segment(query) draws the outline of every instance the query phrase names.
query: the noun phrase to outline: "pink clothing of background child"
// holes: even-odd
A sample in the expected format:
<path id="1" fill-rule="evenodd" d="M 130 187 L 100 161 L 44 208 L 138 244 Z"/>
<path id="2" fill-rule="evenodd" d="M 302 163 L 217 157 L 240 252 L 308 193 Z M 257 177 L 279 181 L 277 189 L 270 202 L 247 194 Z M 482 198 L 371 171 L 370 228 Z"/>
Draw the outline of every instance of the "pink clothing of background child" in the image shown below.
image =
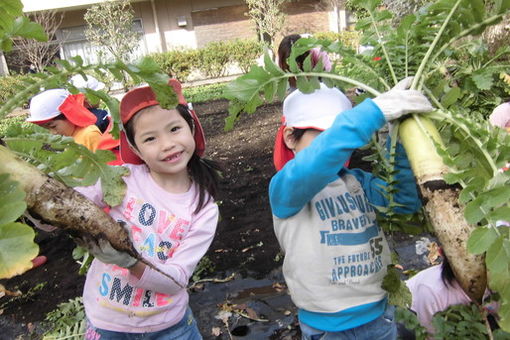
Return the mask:
<path id="1" fill-rule="evenodd" d="M 502 104 L 501 104 L 495 108 L 489 117 L 489 121 L 493 126 L 497 126 L 504 129 L 506 128 L 510 128 L 510 102 L 506 102 Z"/>
<path id="2" fill-rule="evenodd" d="M 298 40 L 302 38 L 306 38 L 308 36 L 305 34 L 292 34 L 284 37 L 279 44 L 277 53 L 278 57 L 278 64 L 281 69 L 285 71 L 289 71 L 288 59 L 291 53 L 293 44 Z M 297 57 L 295 61 L 300 69 L 302 69 L 303 64 L 306 58 L 310 55 L 312 67 L 314 67 L 322 60 L 323 69 L 328 72 L 332 69 L 332 65 L 328 55 L 325 51 L 321 51 L 320 48 L 314 48 L 302 54 Z M 296 78 L 292 77 L 289 77 L 288 80 L 290 88 L 290 92 L 296 89 Z"/>
<path id="3" fill-rule="evenodd" d="M 434 329 L 432 325 L 432 317 L 438 312 L 446 310 L 450 305 L 467 304 L 471 303 L 471 299 L 464 292 L 456 280 L 453 280 L 451 286 L 445 284 L 441 276 L 442 270 L 442 265 L 437 265 L 425 269 L 406 281 L 406 283 L 412 294 L 412 304 L 411 308 L 416 314 L 421 325 L 425 327 L 430 334 L 434 334 Z"/>

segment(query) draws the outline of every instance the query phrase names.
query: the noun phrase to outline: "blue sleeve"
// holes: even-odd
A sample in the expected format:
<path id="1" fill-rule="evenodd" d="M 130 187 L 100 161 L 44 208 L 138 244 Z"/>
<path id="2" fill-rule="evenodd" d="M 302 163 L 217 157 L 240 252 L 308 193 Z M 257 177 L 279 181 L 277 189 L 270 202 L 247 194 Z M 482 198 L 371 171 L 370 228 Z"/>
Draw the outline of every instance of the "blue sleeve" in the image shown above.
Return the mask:
<path id="1" fill-rule="evenodd" d="M 397 143 L 396 147 L 395 164 L 395 179 L 396 183 L 394 186 L 394 201 L 400 205 L 394 208 L 396 213 L 407 214 L 417 211 L 421 206 L 421 201 L 419 197 L 414 175 L 411 169 L 405 150 L 401 144 Z M 387 207 L 389 203 L 384 194 L 387 183 L 381 179 L 374 176 L 370 173 L 357 169 L 346 169 L 345 171 L 355 176 L 362 185 L 369 202 L 377 206 Z"/>
<path id="2" fill-rule="evenodd" d="M 309 146 L 296 154 L 295 158 L 289 161 L 271 180 L 269 188 L 269 196 L 272 213 L 279 218 L 289 217 L 299 212 L 305 204 L 309 201 L 328 184 L 336 179 L 345 162 L 349 159 L 353 151 L 367 144 L 374 132 L 384 125 L 385 119 L 381 111 L 372 100 L 368 99 L 352 109 L 339 114 L 331 127 L 317 136 Z"/>

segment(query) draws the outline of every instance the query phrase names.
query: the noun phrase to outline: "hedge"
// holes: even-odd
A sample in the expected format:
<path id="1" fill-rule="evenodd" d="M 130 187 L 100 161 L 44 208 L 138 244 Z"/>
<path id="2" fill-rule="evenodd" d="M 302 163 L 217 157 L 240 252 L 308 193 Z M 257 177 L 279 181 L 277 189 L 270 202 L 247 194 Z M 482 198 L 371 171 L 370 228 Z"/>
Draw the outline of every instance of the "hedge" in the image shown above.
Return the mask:
<path id="1" fill-rule="evenodd" d="M 2 104 L 19 92 L 20 89 L 24 88 L 23 80 L 29 78 L 29 75 L 14 75 L 12 76 L 4 76 L 0 77 L 0 104 Z"/>
<path id="2" fill-rule="evenodd" d="M 239 39 L 230 41 L 211 42 L 201 49 L 180 49 L 162 53 L 155 53 L 150 55 L 160 66 L 163 71 L 183 82 L 189 80 L 192 73 L 197 73 L 209 78 L 214 78 L 224 76 L 229 71 L 229 67 L 238 67 L 242 72 L 246 72 L 262 53 L 263 49 L 263 45 L 255 40 L 244 40 Z"/>

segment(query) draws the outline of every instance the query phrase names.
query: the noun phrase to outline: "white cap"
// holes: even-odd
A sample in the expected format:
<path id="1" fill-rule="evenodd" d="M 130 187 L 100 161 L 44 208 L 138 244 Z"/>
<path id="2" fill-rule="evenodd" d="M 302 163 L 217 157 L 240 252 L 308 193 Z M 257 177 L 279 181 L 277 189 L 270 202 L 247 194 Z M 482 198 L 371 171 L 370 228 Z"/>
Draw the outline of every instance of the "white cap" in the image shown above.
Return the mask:
<path id="1" fill-rule="evenodd" d="M 330 127 L 337 115 L 352 108 L 351 102 L 341 91 L 336 88 L 329 88 L 325 85 L 321 83 L 320 88 L 309 94 L 305 94 L 297 90 L 293 91 L 284 101 L 283 106 L 283 115 L 285 119 L 285 125 L 298 128 L 314 128 L 320 130 L 324 130 Z"/>
<path id="2" fill-rule="evenodd" d="M 30 117 L 25 120 L 32 122 L 36 122 L 45 121 L 56 117 L 62 113 L 58 108 L 70 94 L 67 90 L 63 89 L 51 89 L 40 93 L 32 98 L 30 102 L 29 113 L 30 111 Z"/>
<path id="3" fill-rule="evenodd" d="M 81 74 L 75 74 L 70 80 L 70 81 L 75 87 L 80 88 L 86 88 L 97 91 L 105 88 L 105 84 L 99 81 L 95 78 L 89 75 L 86 75 L 87 79 L 86 81 Z"/>

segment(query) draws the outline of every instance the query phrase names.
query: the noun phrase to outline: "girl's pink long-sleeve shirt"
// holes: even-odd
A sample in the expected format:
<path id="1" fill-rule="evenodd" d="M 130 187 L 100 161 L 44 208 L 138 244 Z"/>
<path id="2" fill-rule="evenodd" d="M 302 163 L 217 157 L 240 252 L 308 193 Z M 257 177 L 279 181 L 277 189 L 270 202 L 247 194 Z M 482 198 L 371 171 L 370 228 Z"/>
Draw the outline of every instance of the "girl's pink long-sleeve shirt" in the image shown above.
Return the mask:
<path id="1" fill-rule="evenodd" d="M 143 257 L 185 287 L 196 266 L 205 253 L 213 240 L 218 220 L 218 208 L 212 199 L 196 214 L 193 213 L 198 202 L 198 188 L 193 184 L 187 193 L 173 194 L 165 191 L 154 182 L 145 165 L 125 165 L 130 169 L 130 175 L 124 178 L 127 185 L 127 192 L 120 206 L 112 207 L 109 213 L 115 220 L 125 222 L 130 231 L 135 248 Z M 117 266 L 103 263 L 95 258 L 88 272 L 84 289 L 83 299 L 87 317 L 94 327 L 108 330 L 131 333 L 155 332 L 170 327 L 181 320 L 188 305 L 188 294 L 186 289 L 180 287 L 168 278 L 154 270 L 146 268 L 140 280 L 130 274 L 128 270 Z M 104 202 L 100 184 L 94 186 L 75 188 L 102 208 L 107 206 Z"/>

